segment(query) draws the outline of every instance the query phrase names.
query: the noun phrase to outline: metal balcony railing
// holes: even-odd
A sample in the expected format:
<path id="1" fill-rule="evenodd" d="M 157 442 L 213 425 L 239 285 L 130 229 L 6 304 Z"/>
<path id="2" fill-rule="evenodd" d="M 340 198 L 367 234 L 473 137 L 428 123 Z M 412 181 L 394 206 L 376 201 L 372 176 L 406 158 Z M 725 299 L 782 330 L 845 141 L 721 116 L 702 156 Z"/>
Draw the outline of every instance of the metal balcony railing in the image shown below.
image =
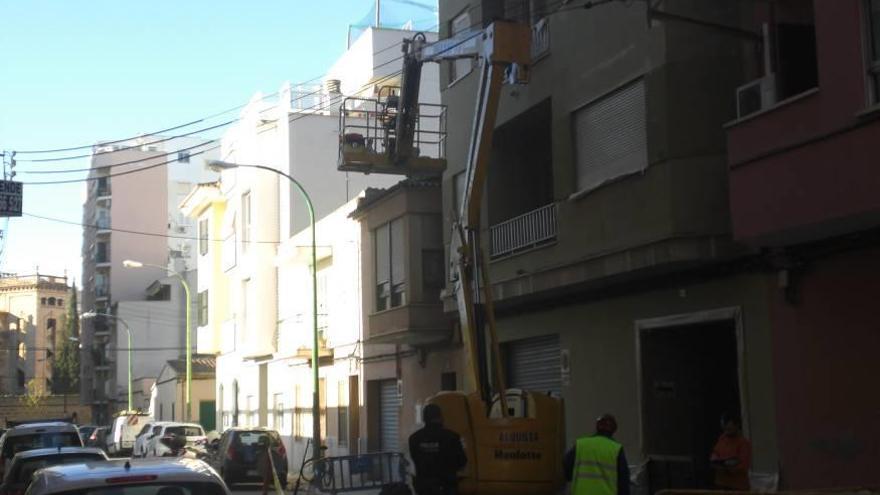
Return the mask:
<path id="1" fill-rule="evenodd" d="M 557 205 L 553 203 L 537 209 L 490 227 L 490 258 L 502 257 L 556 240 L 557 232 Z"/>

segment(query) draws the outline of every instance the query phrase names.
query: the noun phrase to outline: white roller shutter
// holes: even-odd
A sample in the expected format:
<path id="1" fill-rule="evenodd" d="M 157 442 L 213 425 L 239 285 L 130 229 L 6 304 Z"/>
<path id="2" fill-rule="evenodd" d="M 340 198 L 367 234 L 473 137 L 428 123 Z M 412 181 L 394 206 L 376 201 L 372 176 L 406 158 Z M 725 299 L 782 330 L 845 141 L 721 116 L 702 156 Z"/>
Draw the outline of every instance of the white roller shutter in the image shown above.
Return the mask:
<path id="1" fill-rule="evenodd" d="M 380 451 L 399 451 L 399 400 L 396 380 L 383 380 L 380 384 L 379 404 L 380 420 L 379 424 L 380 430 Z"/>
<path id="2" fill-rule="evenodd" d="M 622 176 L 643 171 L 647 168 L 647 140 L 644 80 L 639 80 L 608 95 L 576 111 L 573 116 L 576 149 L 577 181 L 578 191 L 589 190 Z"/>
<path id="3" fill-rule="evenodd" d="M 561 353 L 558 335 L 545 336 L 514 341 L 506 343 L 509 375 L 508 379 L 510 388 L 518 388 L 533 392 L 550 393 L 560 397 L 562 385 L 561 366 Z"/>

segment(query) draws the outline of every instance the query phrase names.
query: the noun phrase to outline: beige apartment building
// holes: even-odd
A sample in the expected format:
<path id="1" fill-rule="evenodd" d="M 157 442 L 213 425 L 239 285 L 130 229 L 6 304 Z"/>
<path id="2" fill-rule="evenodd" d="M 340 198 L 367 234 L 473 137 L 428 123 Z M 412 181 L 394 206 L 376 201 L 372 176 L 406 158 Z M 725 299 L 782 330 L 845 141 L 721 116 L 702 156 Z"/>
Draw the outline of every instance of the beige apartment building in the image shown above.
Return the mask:
<path id="1" fill-rule="evenodd" d="M 0 350 L 0 393 L 15 394 L 23 393 L 28 383 L 33 380 L 37 389 L 48 393 L 52 387 L 52 366 L 57 343 L 56 338 L 61 332 L 65 324 L 67 299 L 70 294 L 66 276 L 55 276 L 39 274 L 22 276 L 4 273 L 0 278 L 0 311 L 3 316 L 0 320 L 1 345 Z"/>
<path id="2" fill-rule="evenodd" d="M 162 363 L 180 356 L 184 340 L 184 295 L 179 281 L 167 278 L 164 267 L 178 271 L 195 284 L 194 270 L 196 255 L 195 243 L 196 229 L 191 220 L 177 210 L 177 206 L 195 184 L 216 176 L 204 168 L 204 160 L 216 155 L 209 142 L 200 138 L 144 136 L 130 141 L 98 144 L 94 146 L 86 198 L 83 209 L 83 272 L 81 305 L 83 312 L 93 311 L 123 318 L 131 328 L 135 347 L 155 349 L 134 351 L 134 378 L 156 378 Z M 117 339 L 125 340 L 125 330 L 116 318 L 98 318 L 84 320 L 82 326 L 82 344 L 85 350 L 82 362 L 81 399 L 93 408 L 92 416 L 98 424 L 106 422 L 113 413 L 127 406 L 127 353 L 124 346 L 116 345 Z M 122 264 L 126 258 L 161 268 L 126 269 Z M 131 231 L 166 235 L 139 235 Z"/>

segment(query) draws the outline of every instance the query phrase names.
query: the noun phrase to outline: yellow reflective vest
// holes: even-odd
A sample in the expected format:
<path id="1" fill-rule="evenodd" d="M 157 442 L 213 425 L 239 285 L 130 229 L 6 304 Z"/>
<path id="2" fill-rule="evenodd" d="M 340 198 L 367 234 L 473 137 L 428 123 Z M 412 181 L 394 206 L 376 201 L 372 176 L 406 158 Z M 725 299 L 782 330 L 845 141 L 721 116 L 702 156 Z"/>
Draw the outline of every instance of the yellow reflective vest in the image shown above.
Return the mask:
<path id="1" fill-rule="evenodd" d="M 572 478 L 572 495 L 618 495 L 618 457 L 622 448 L 621 444 L 605 436 L 597 435 L 583 438 L 577 440 L 574 470 Z"/>

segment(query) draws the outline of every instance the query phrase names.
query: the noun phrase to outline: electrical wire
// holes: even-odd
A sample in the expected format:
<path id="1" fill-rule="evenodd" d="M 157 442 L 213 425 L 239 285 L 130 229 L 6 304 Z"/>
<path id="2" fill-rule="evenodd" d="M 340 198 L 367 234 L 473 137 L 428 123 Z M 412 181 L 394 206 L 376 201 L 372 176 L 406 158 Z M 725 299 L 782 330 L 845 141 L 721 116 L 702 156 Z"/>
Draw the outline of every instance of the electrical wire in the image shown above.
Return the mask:
<path id="1" fill-rule="evenodd" d="M 199 129 L 182 134 L 163 138 L 153 141 L 138 144 L 138 146 L 148 146 L 166 142 L 183 137 L 187 137 L 204 132 L 221 128 L 229 125 L 238 121 L 240 119 L 236 118 L 222 123 L 205 128 Z M 29 162 L 33 163 L 40 162 L 52 162 L 86 158 L 93 158 L 99 156 L 121 152 L 127 150 L 123 148 L 119 150 L 104 151 L 100 152 L 62 157 L 55 158 L 35 159 L 18 159 L 17 162 Z M 66 171 L 29 171 L 24 173 L 60 173 Z M 99 142 L 98 146 L 103 145 Z"/>
<path id="2" fill-rule="evenodd" d="M 182 236 L 170 234 L 157 233 L 115 228 L 106 228 L 93 224 L 88 224 L 67 220 L 39 215 L 27 212 L 23 212 L 23 216 L 75 226 L 88 228 L 92 228 L 127 234 L 174 239 L 199 241 L 200 240 L 205 240 L 212 243 L 221 243 L 227 241 L 224 239 L 203 239 L 193 236 Z M 239 240 L 236 242 L 252 244 L 280 244 L 285 241 L 277 241 Z"/>
<path id="3" fill-rule="evenodd" d="M 101 178 L 108 178 L 140 172 L 168 164 L 178 160 L 169 160 L 163 162 L 140 168 L 114 174 L 110 174 L 99 177 L 89 177 L 82 179 L 73 179 L 62 181 L 48 181 L 24 182 L 24 184 L 33 185 L 48 185 L 73 183 L 97 180 Z M 291 123 L 301 119 L 313 115 L 308 113 L 304 113 L 305 110 L 321 111 L 326 109 L 347 97 L 341 94 L 340 96 L 332 98 L 327 102 L 320 103 L 309 108 L 299 110 L 299 115 L 294 114 L 294 118 L 289 118 L 287 122 Z M 481 35 L 481 32 L 477 31 L 471 35 L 448 47 L 443 51 L 449 51 Z M 378 65 L 374 66 L 373 71 L 396 62 L 404 58 L 404 55 L 397 57 Z M 403 70 L 392 73 L 379 79 L 379 81 L 388 80 L 401 74 Z M 191 154 L 191 156 L 199 155 L 219 148 L 219 145 Z M 378 84 L 377 80 L 361 86 L 361 90 L 373 85 Z M 389 49 L 394 46 L 400 46 L 400 44 L 390 46 L 376 53 Z M 474 23 L 470 28 L 475 27 L 481 23 Z M 600 0 L 603 1 L 619 1 L 617 0 Z M 154 156 L 149 159 L 155 159 Z"/>
<path id="4" fill-rule="evenodd" d="M 144 136 L 159 134 L 188 127 L 246 107 L 251 102 L 248 102 L 186 123 L 156 131 L 144 133 L 122 139 L 100 142 L 99 145 L 110 145 L 128 142 Z M 63 148 L 40 150 L 14 150 L 18 154 L 42 154 L 91 149 L 96 145 L 92 144 Z M 179 137 L 183 137 L 217 128 L 239 120 L 235 119 L 227 123 L 151 142 L 143 145 L 162 143 Z M 42 162 L 66 160 L 88 157 L 93 155 L 89 154 L 78 156 L 46 159 L 17 159 L 21 162 Z M 323 74 L 292 85 L 295 87 L 308 85 L 324 78 L 327 74 Z M 392 49 L 399 48 L 403 44 L 397 42 L 373 53 L 373 57 Z M 321 88 L 313 92 L 301 95 L 292 101 L 296 101 L 321 92 Z M 280 91 L 263 96 L 260 101 L 279 95 Z M 113 153 L 112 151 L 95 154 Z"/>
<path id="5" fill-rule="evenodd" d="M 217 142 L 217 139 L 213 139 L 188 147 L 179 149 L 154 156 L 105 165 L 85 168 L 73 169 L 47 170 L 23 171 L 20 173 L 27 174 L 57 174 L 81 172 L 86 172 L 94 170 L 104 170 L 144 162 L 159 159 L 183 152 L 187 152 L 197 148 Z M 236 121 L 231 121 L 223 125 L 227 125 Z M 180 159 L 175 159 L 174 162 Z"/>
<path id="6" fill-rule="evenodd" d="M 49 185 L 68 184 L 93 181 L 96 181 L 101 179 L 122 176 L 145 171 L 169 164 L 177 161 L 176 157 L 174 160 L 170 160 L 131 170 L 112 174 L 75 179 L 52 181 L 26 181 L 21 183 L 25 185 Z M 220 144 L 207 149 L 191 153 L 190 156 L 197 156 L 220 148 Z M 159 157 L 152 157 L 148 159 L 155 159 Z"/>

